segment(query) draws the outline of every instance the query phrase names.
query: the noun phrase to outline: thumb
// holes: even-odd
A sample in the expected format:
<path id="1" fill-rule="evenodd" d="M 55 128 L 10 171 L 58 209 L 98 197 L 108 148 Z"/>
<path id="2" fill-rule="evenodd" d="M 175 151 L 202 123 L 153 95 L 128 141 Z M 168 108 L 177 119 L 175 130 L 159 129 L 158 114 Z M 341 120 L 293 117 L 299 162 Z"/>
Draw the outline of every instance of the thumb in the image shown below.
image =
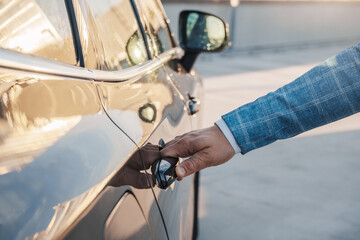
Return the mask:
<path id="1" fill-rule="evenodd" d="M 176 167 L 176 173 L 178 177 L 178 179 L 180 182 L 183 178 L 203 169 L 206 167 L 206 163 L 201 159 L 205 159 L 203 157 L 204 154 L 202 152 L 198 152 L 190 158 L 186 160 L 185 160 Z"/>

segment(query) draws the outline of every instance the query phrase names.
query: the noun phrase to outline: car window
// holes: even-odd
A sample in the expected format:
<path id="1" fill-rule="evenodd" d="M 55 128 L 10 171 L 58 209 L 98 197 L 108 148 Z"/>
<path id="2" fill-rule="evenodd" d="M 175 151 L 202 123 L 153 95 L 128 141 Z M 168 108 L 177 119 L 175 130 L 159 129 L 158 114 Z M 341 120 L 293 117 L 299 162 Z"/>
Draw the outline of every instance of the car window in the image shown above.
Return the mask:
<path id="1" fill-rule="evenodd" d="M 90 0 L 88 1 L 91 13 L 95 20 L 96 30 L 101 42 L 105 54 L 106 70 L 119 70 L 139 64 L 147 60 L 148 58 L 144 41 L 131 5 L 129 0 Z"/>
<path id="2" fill-rule="evenodd" d="M 77 64 L 71 29 L 64 1 L 52 0 L 0 0 L 0 47 L 28 54 L 32 54 L 60 61 L 72 64 Z"/>
<path id="3" fill-rule="evenodd" d="M 151 35 L 151 39 L 153 43 L 153 47 L 157 55 L 168 50 L 172 48 L 172 43 L 167 24 L 161 8 L 157 0 L 140 0 L 141 6 L 150 29 Z"/>

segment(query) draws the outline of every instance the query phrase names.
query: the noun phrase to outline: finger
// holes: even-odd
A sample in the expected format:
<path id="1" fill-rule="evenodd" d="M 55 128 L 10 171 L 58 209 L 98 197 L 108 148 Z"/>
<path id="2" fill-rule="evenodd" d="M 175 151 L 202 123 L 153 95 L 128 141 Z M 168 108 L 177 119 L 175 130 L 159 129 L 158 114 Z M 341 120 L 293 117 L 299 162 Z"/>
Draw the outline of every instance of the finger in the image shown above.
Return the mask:
<path id="1" fill-rule="evenodd" d="M 199 140 L 195 137 L 188 135 L 186 136 L 185 136 L 175 143 L 171 145 L 167 146 L 165 146 L 165 148 L 161 150 L 161 156 L 164 157 L 188 157 L 203 149 L 206 146 L 202 144 L 202 141 L 197 141 Z"/>
<path id="2" fill-rule="evenodd" d="M 173 145 L 177 143 L 181 138 L 181 136 L 178 136 L 176 137 L 172 140 L 168 142 L 165 144 L 165 148 Z"/>
<path id="3" fill-rule="evenodd" d="M 165 147 L 168 147 L 172 145 L 176 144 L 181 140 L 184 138 L 186 138 L 190 136 L 191 133 L 192 135 L 192 132 L 190 132 L 180 135 L 177 136 L 173 139 L 165 144 Z"/>
<path id="4" fill-rule="evenodd" d="M 189 145 L 188 140 L 182 140 L 180 141 L 179 141 L 170 145 L 165 146 L 165 148 L 160 151 L 162 157 L 187 157 L 191 156 L 191 150 L 193 149 L 189 149 L 190 143 Z"/>
<path id="5" fill-rule="evenodd" d="M 198 153 L 194 155 L 190 158 L 184 161 L 176 167 L 176 173 L 178 177 L 178 179 L 180 182 L 183 178 L 188 176 L 194 173 L 203 169 L 207 166 L 206 161 L 206 155 L 205 151 L 201 151 L 203 152 L 198 152 Z"/>

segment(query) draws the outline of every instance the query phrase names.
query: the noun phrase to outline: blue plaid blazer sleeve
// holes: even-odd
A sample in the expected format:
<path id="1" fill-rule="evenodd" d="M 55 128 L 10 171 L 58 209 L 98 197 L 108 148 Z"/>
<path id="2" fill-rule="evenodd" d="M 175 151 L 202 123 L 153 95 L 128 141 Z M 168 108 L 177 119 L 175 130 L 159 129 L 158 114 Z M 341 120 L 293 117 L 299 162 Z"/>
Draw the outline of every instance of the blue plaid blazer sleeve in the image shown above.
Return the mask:
<path id="1" fill-rule="evenodd" d="M 356 113 L 360 111 L 360 43 L 343 51 L 337 55 L 328 59 L 292 82 L 258 99 L 222 116 L 222 118 L 234 136 L 241 149 L 241 153 L 244 154 L 252 150 L 269 144 L 277 140 L 289 138 L 309 130 L 343 118 Z"/>

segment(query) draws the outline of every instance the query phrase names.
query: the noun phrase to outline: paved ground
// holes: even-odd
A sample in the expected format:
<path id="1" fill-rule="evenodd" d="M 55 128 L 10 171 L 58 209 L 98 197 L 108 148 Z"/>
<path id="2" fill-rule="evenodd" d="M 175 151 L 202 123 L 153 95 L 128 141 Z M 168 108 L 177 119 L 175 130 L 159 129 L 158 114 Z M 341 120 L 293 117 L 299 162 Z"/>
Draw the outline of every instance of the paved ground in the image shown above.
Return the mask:
<path id="1" fill-rule="evenodd" d="M 360 116 L 356 115 L 351 117 L 301 135 L 290 140 L 280 141 L 242 156 L 238 156 L 224 165 L 203 171 L 201 176 L 200 211 L 200 232 L 199 239 L 213 239 L 278 240 L 329 239 L 360 240 Z M 283 51 L 272 51 L 253 53 L 230 53 L 218 55 L 215 59 L 213 55 L 203 56 L 197 64 L 197 69 L 205 76 L 204 83 L 206 92 L 204 126 L 209 126 L 223 114 L 240 105 L 252 100 L 287 83 L 308 70 L 322 60 L 345 48 L 345 44 L 336 46 L 325 46 Z"/>

